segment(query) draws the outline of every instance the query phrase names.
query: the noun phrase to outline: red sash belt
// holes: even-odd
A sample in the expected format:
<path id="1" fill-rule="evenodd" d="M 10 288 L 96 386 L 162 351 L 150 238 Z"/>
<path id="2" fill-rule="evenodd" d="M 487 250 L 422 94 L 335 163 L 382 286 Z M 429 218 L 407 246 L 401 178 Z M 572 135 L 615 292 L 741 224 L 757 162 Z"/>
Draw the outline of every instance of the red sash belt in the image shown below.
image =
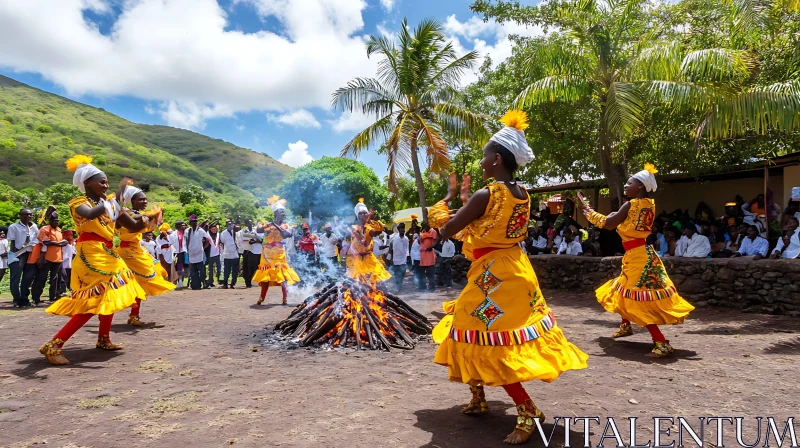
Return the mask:
<path id="1" fill-rule="evenodd" d="M 87 232 L 82 232 L 79 236 L 77 241 L 78 243 L 85 242 L 90 242 L 94 241 L 103 243 L 108 249 L 113 249 L 113 240 L 108 240 L 95 233 Z"/>
<path id="2" fill-rule="evenodd" d="M 625 242 L 623 242 L 623 246 L 626 252 L 636 248 L 641 247 L 646 245 L 646 240 L 644 239 L 634 239 L 636 240 L 632 240 Z"/>
<path id="3" fill-rule="evenodd" d="M 483 247 L 485 248 L 481 248 L 473 249 L 473 256 L 474 260 L 477 260 L 490 253 L 496 250 L 500 250 L 502 248 L 492 247 Z"/>
<path id="4" fill-rule="evenodd" d="M 125 241 L 121 241 L 120 244 L 120 248 L 125 248 L 134 247 L 139 244 L 133 242 Z"/>

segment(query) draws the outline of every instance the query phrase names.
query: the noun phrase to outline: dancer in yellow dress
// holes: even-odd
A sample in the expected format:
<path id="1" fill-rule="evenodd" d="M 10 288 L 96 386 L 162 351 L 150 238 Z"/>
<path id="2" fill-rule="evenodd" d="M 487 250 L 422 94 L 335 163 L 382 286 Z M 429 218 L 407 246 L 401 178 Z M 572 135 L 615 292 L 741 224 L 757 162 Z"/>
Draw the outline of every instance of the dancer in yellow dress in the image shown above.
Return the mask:
<path id="1" fill-rule="evenodd" d="M 368 209 L 361 198 L 354 208 L 355 213 L 359 224 L 353 226 L 351 234 L 351 242 L 346 259 L 346 276 L 374 287 L 378 283 L 390 279 L 391 275 L 386 269 L 384 265 L 375 255 L 373 250 L 374 244 L 373 238 L 383 233 L 384 226 L 380 221 L 374 220 L 375 212 Z"/>
<path id="2" fill-rule="evenodd" d="M 69 364 L 60 347 L 93 316 L 97 315 L 100 321 L 97 348 L 108 350 L 118 350 L 124 347 L 112 343 L 109 334 L 114 313 L 127 308 L 136 303 L 136 297 L 144 297 L 145 292 L 137 282 L 134 275 L 115 251 L 112 240 L 117 223 L 132 231 L 140 231 L 149 225 L 149 218 L 140 215 L 135 217 L 120 213 L 120 207 L 116 200 L 105 196 L 109 187 L 106 175 L 91 164 L 90 156 L 78 155 L 66 161 L 67 168 L 74 173 L 73 182 L 85 195 L 68 202 L 76 229 L 79 233 L 71 277 L 71 296 L 60 299 L 47 309 L 48 313 L 72 317 L 70 321 L 49 341 L 39 349 L 53 365 Z"/>
<path id="3" fill-rule="evenodd" d="M 668 275 L 661 260 L 653 247 L 646 244 L 646 238 L 650 235 L 656 214 L 655 201 L 648 197 L 648 193 L 656 191 L 655 166 L 646 163 L 645 169 L 630 177 L 624 187 L 624 194 L 629 199 L 618 211 L 605 216 L 593 210 L 582 197 L 583 213 L 592 224 L 598 227 L 611 230 L 616 228 L 626 251 L 622 261 L 622 271 L 620 276 L 606 283 L 596 290 L 597 299 L 606 311 L 622 315 L 622 322 L 618 331 L 613 334 L 613 339 L 633 335 L 632 322 L 649 330 L 655 346 L 650 355 L 654 357 L 666 357 L 675 352 L 657 325 L 681 324 L 694 308 L 680 296 Z"/>
<path id="4" fill-rule="evenodd" d="M 268 200 L 274 215 L 274 220 L 261 228 L 257 229 L 257 234 L 263 234 L 262 253 L 258 269 L 251 280 L 261 286 L 261 293 L 257 305 L 261 305 L 264 301 L 270 285 L 276 286 L 280 284 L 282 291 L 282 304 L 287 305 L 288 286 L 297 283 L 300 279 L 296 272 L 289 266 L 286 255 L 286 250 L 283 244 L 283 239 L 291 236 L 287 225 L 283 223 L 285 218 L 285 200 L 280 200 L 276 195 Z"/>
<path id="5" fill-rule="evenodd" d="M 526 238 L 530 209 L 530 199 L 526 190 L 513 181 L 516 169 L 534 159 L 523 132 L 527 126 L 525 113 L 511 110 L 502 120 L 507 126 L 493 136 L 483 149 L 483 158 L 480 163 L 484 178 L 496 180 L 469 198 L 469 176 L 463 179 L 461 198 L 465 205 L 450 218 L 447 203 L 455 197 L 455 175 L 451 176 L 448 196 L 430 209 L 429 218 L 431 226 L 440 228 L 442 239 L 453 237 L 462 240 L 465 256 L 472 261 L 467 285 L 456 300 L 444 304 L 446 315 L 433 331 L 434 342 L 440 344 L 433 361 L 447 367 L 450 381 L 469 384 L 473 400 L 461 411 L 466 414 L 486 413 L 488 408 L 483 386 L 502 386 L 514 401 L 519 415 L 514 431 L 505 438 L 505 443 L 518 444 L 527 442 L 535 425 L 534 419 L 544 420 L 545 416 L 534 404 L 520 383 L 533 380 L 553 381 L 566 371 L 586 368 L 588 356 L 567 340 L 545 301 L 529 259 L 518 244 Z"/>
<path id="6" fill-rule="evenodd" d="M 117 233 L 120 239 L 119 254 L 127 266 L 136 277 L 137 281 L 144 291 L 146 295 L 136 298 L 136 304 L 132 307 L 127 324 L 141 326 L 145 325 L 140 319 L 141 302 L 148 296 L 156 296 L 175 289 L 175 285 L 168 281 L 168 274 L 157 260 L 152 257 L 140 244 L 144 233 L 153 231 L 162 224 L 162 215 L 159 209 L 147 212 L 148 201 L 145 193 L 140 189 L 128 184 L 128 180 L 124 179 L 119 196 L 122 198 L 123 212 L 134 218 L 141 215 L 148 218 L 148 226 L 138 231 L 132 231 L 118 224 Z"/>

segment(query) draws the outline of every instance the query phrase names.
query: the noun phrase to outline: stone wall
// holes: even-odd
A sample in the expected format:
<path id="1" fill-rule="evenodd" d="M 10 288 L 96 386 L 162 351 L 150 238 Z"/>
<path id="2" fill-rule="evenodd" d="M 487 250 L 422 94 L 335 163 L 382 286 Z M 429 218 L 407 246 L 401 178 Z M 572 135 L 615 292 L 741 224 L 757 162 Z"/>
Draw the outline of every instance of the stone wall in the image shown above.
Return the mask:
<path id="1" fill-rule="evenodd" d="M 800 260 L 762 260 L 756 261 L 744 259 L 689 259 L 672 257 L 664 259 L 666 269 L 681 295 L 697 306 L 709 305 L 739 309 L 746 312 L 777 314 L 800 316 Z M 602 258 L 577 256 L 551 255 L 529 257 L 542 287 L 557 289 L 572 289 L 589 291 L 620 274 L 621 257 Z"/>
<path id="2" fill-rule="evenodd" d="M 699 259 L 667 258 L 664 263 L 668 273 L 682 296 L 697 306 L 716 306 L 739 309 L 746 312 L 781 314 L 800 316 L 800 260 Z M 605 258 L 561 255 L 530 256 L 533 266 L 542 288 L 579 290 L 589 292 L 620 273 L 621 257 L 609 257 Z M 454 264 L 454 278 L 463 279 L 470 262 L 464 260 Z"/>

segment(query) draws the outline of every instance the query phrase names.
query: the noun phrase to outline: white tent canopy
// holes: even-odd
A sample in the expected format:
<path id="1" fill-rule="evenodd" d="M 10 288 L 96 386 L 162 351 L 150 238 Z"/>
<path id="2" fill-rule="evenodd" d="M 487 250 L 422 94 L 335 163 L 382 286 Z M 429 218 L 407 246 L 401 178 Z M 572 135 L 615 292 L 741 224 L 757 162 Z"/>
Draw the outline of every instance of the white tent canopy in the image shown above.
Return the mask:
<path id="1" fill-rule="evenodd" d="M 422 209 L 419 207 L 396 211 L 394 218 L 394 223 L 398 224 L 402 222 L 409 224 L 412 220 L 411 215 L 417 215 L 418 219 L 418 223 L 422 221 Z"/>

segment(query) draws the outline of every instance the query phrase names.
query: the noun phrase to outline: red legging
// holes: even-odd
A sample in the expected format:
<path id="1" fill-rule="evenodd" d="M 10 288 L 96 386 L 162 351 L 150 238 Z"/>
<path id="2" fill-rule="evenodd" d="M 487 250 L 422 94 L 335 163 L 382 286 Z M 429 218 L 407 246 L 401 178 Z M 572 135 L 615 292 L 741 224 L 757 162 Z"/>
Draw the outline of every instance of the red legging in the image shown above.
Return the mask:
<path id="1" fill-rule="evenodd" d="M 137 298 L 136 299 L 136 305 L 135 307 L 131 307 L 130 316 L 133 317 L 137 317 L 139 316 L 142 300 L 143 299 Z"/>
<path id="2" fill-rule="evenodd" d="M 504 385 L 502 386 L 507 393 L 512 399 L 516 405 L 525 404 L 530 398 L 521 383 L 513 383 L 515 384 Z"/>
<path id="3" fill-rule="evenodd" d="M 95 314 L 78 314 L 73 316 L 63 328 L 55 335 L 53 339 L 60 339 L 65 342 L 74 335 L 74 333 L 89 321 Z M 99 326 L 98 335 L 105 335 L 110 333 L 113 318 L 113 314 L 111 315 L 98 315 L 99 321 L 100 321 Z"/>
<path id="4" fill-rule="evenodd" d="M 649 331 L 654 342 L 668 342 L 663 334 L 660 330 L 657 325 L 651 324 L 646 326 L 647 330 Z M 630 321 L 623 318 L 621 323 L 630 325 Z"/>
<path id="5" fill-rule="evenodd" d="M 266 296 L 267 292 L 269 288 L 269 283 L 265 283 L 267 282 L 261 284 L 261 291 L 260 298 L 264 299 Z M 288 290 L 286 284 L 287 283 L 282 283 L 281 286 L 283 297 L 285 299 L 288 295 Z"/>

